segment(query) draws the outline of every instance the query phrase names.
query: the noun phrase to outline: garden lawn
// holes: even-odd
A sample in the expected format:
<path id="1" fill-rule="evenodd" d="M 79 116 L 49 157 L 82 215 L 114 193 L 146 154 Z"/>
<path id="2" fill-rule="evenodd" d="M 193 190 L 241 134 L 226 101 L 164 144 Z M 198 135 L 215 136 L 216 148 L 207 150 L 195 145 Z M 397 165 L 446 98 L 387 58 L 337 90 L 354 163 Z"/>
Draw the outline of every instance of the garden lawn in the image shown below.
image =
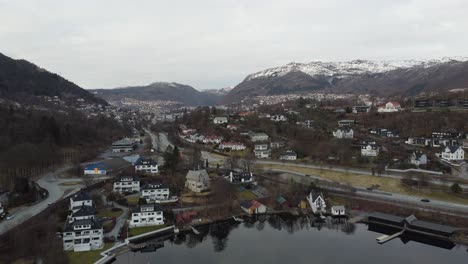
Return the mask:
<path id="1" fill-rule="evenodd" d="M 117 211 L 113 211 L 110 209 L 104 209 L 106 210 L 102 210 L 97 213 L 97 217 L 101 218 L 105 217 L 110 218 L 115 217 L 119 217 L 122 213 L 123 211 L 121 210 Z"/>
<path id="2" fill-rule="evenodd" d="M 90 251 L 80 252 L 67 251 L 66 253 L 68 257 L 69 261 L 70 264 L 71 264 L 94 263 L 102 257 L 100 253 L 112 247 L 112 243 L 106 243 L 103 248 L 104 249 L 98 250 L 94 250 Z"/>
<path id="3" fill-rule="evenodd" d="M 135 236 L 149 232 L 161 229 L 167 226 L 165 225 L 157 225 L 159 226 L 155 226 L 137 227 L 129 228 L 129 234 L 128 232 L 129 237 Z"/>

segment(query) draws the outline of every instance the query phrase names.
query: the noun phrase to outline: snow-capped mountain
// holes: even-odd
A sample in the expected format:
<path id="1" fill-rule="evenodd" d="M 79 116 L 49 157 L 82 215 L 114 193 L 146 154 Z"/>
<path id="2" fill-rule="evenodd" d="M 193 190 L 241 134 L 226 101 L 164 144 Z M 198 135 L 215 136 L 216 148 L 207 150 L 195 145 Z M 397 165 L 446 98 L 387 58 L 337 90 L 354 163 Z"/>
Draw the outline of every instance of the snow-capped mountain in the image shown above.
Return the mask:
<path id="1" fill-rule="evenodd" d="M 295 93 L 319 92 L 365 94 L 372 94 L 380 96 L 392 96 L 396 95 L 411 96 L 426 92 L 435 92 L 468 87 L 468 57 L 450 57 L 438 59 L 422 60 L 380 61 L 356 60 L 345 62 L 328 62 L 316 61 L 308 63 L 292 63 L 279 67 L 272 68 L 248 75 L 242 82 L 232 89 L 225 98 L 227 102 L 237 101 L 247 97 Z"/>
<path id="2" fill-rule="evenodd" d="M 226 88 L 214 89 L 209 89 L 201 91 L 210 94 L 218 95 L 222 96 L 227 94 L 234 88 L 232 87 L 224 87 Z"/>
<path id="3" fill-rule="evenodd" d="M 468 61 L 468 57 L 445 57 L 440 59 L 424 60 L 410 60 L 388 61 L 352 60 L 354 61 L 340 62 L 328 62 L 316 61 L 308 63 L 290 63 L 281 67 L 271 68 L 252 74 L 246 77 L 247 81 L 257 78 L 272 77 L 280 77 L 290 72 L 299 71 L 307 74 L 312 77 L 317 76 L 324 76 L 345 77 L 350 75 L 363 74 L 382 73 L 398 69 L 407 69 L 417 67 L 428 68 L 439 64 L 451 62 L 461 62 Z"/>

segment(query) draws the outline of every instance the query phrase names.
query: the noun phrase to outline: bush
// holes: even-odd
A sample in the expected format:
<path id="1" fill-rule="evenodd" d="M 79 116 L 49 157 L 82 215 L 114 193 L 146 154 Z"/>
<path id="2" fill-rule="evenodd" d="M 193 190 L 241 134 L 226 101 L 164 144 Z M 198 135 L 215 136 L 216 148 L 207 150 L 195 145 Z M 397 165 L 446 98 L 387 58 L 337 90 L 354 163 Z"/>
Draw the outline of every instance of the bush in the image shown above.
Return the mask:
<path id="1" fill-rule="evenodd" d="M 462 192 L 463 190 L 458 183 L 455 183 L 450 186 L 452 187 L 450 187 L 452 192 L 458 194 Z"/>

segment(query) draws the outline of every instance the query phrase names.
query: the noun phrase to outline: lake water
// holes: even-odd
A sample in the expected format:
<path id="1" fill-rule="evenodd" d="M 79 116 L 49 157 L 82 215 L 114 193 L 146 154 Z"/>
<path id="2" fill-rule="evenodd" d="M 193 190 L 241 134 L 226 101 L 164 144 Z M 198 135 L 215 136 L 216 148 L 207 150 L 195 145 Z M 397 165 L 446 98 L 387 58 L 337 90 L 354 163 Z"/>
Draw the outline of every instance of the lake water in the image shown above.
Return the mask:
<path id="1" fill-rule="evenodd" d="M 200 264 L 223 263 L 229 264 L 268 263 L 294 264 L 301 263 L 317 264 L 342 263 L 360 264 L 373 263 L 385 264 L 404 263 L 421 263 L 425 264 L 438 263 L 450 264 L 461 263 L 468 264 L 468 253 L 466 247 L 458 245 L 442 245 L 451 249 L 442 248 L 408 240 L 397 238 L 382 245 L 378 244 L 375 239 L 382 234 L 367 230 L 367 225 L 361 224 L 337 223 L 329 221 L 325 223 L 316 223 L 306 217 L 294 218 L 287 216 L 270 216 L 242 223 L 237 223 L 230 221 L 218 223 L 198 228 L 202 234 L 198 235 L 190 233 L 145 241 L 157 251 L 147 252 L 129 252 L 118 257 L 115 263 L 121 264 L 128 263 L 183 263 Z"/>

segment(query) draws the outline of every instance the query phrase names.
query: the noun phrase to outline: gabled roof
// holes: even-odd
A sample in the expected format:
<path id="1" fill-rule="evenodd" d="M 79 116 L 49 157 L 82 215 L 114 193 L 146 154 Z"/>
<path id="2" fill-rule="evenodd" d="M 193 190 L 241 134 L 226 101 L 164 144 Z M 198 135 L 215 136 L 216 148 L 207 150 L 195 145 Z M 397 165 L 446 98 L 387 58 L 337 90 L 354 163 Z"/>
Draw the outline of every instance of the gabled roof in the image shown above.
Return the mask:
<path id="1" fill-rule="evenodd" d="M 72 214 L 72 217 L 77 217 L 86 216 L 95 215 L 96 213 L 96 209 L 92 206 L 82 205 L 79 210 Z"/>
<path id="2" fill-rule="evenodd" d="M 93 169 L 105 170 L 107 169 L 105 165 L 101 162 L 97 162 L 99 163 L 90 164 L 84 168 L 86 169 L 84 170 L 95 170 Z"/>
<path id="3" fill-rule="evenodd" d="M 143 190 L 162 189 L 170 188 L 166 185 L 161 183 L 150 183 L 146 185 L 143 188 Z"/>
<path id="4" fill-rule="evenodd" d="M 208 174 L 206 170 L 189 170 L 186 176 L 186 179 L 196 181 L 201 181 L 208 180 L 209 178 Z"/>
<path id="5" fill-rule="evenodd" d="M 91 197 L 88 192 L 81 190 L 80 191 L 72 196 L 73 201 L 80 201 L 91 200 Z"/>
<path id="6" fill-rule="evenodd" d="M 131 181 L 140 181 L 139 177 L 138 177 L 134 175 L 126 175 L 124 176 L 119 176 L 115 178 L 114 182 L 124 182 L 128 181 L 123 179 L 130 178 L 131 178 Z"/>
<path id="7" fill-rule="evenodd" d="M 318 198 L 321 197 L 323 200 L 323 194 L 320 192 L 310 191 L 312 192 L 310 192 L 312 196 L 312 200 L 314 201 Z"/>
<path id="8" fill-rule="evenodd" d="M 447 147 L 451 153 L 455 153 L 460 147 L 461 146 L 449 146 Z"/>
<path id="9" fill-rule="evenodd" d="M 158 163 L 151 158 L 144 157 L 140 157 L 135 163 L 135 165 L 150 165 L 155 166 L 153 165 L 158 165 Z"/>
<path id="10" fill-rule="evenodd" d="M 134 213 L 146 212 L 147 211 L 143 209 L 150 209 L 155 212 L 159 211 L 163 211 L 161 206 L 157 204 L 151 203 L 153 204 L 149 204 L 141 205 L 136 208 L 131 212 Z"/>
<path id="11" fill-rule="evenodd" d="M 89 225 L 92 227 L 89 229 L 98 229 L 102 228 L 102 222 L 94 218 L 89 218 L 91 219 L 85 219 L 73 221 L 72 223 L 68 222 L 66 222 L 64 230 L 65 232 L 69 232 L 74 231 L 74 227 L 76 226 L 83 225 Z"/>

